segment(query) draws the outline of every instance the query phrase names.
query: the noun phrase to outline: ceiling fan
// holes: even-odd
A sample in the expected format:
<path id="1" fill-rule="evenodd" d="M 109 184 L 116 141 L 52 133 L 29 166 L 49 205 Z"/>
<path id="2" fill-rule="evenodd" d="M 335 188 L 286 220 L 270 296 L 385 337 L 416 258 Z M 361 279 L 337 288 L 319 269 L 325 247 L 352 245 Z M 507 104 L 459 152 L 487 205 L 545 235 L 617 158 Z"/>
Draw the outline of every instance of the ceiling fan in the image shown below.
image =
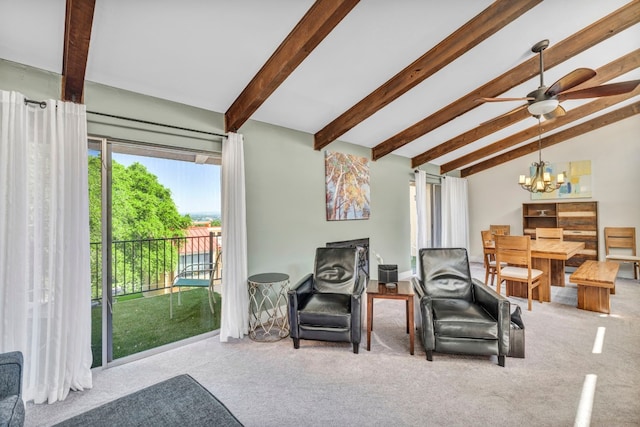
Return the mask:
<path id="1" fill-rule="evenodd" d="M 597 74 L 594 70 L 587 68 L 578 68 L 561 78 L 549 87 L 544 86 L 543 52 L 549 45 L 549 40 L 545 39 L 537 43 L 531 48 L 532 52 L 539 54 L 540 70 L 540 87 L 521 98 L 481 98 L 482 101 L 489 102 L 518 101 L 525 101 L 529 102 L 516 110 L 526 107 L 534 117 L 549 119 L 565 115 L 566 111 L 559 103 L 568 99 L 581 99 L 617 95 L 631 92 L 640 84 L 640 80 L 635 80 L 590 87 L 571 91 L 571 89 L 593 78 Z"/>

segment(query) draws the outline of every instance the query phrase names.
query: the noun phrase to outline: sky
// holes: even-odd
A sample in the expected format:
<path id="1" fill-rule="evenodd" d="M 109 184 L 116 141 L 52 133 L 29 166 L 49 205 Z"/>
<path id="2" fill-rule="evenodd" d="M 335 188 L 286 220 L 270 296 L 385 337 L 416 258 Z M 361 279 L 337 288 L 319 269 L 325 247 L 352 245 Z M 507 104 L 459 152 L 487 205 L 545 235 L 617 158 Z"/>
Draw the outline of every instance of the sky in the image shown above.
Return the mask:
<path id="1" fill-rule="evenodd" d="M 113 160 L 125 166 L 137 162 L 145 166 L 149 172 L 157 176 L 160 183 L 171 190 L 172 196 L 180 214 L 210 212 L 221 213 L 221 205 L 220 166 L 214 165 L 198 164 L 189 162 L 149 157 L 112 153 Z"/>

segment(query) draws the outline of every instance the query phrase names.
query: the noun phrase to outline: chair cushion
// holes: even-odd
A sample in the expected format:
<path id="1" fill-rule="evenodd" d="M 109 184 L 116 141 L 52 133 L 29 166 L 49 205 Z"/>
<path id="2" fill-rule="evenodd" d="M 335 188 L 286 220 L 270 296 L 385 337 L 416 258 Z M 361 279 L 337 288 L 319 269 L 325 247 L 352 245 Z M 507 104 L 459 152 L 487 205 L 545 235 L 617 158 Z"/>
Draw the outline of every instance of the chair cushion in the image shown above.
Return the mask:
<path id="1" fill-rule="evenodd" d="M 466 300 L 460 299 L 434 299 L 432 302 L 434 321 L 434 331 L 437 336 L 480 339 L 498 339 L 498 326 L 496 321 L 480 306 Z"/>
<path id="2" fill-rule="evenodd" d="M 202 279 L 184 278 L 180 278 L 172 285 L 175 287 L 209 287 L 211 281 L 208 279 Z"/>
<path id="3" fill-rule="evenodd" d="M 508 266 L 501 269 L 501 275 L 503 279 L 514 278 L 512 279 L 527 280 L 528 278 L 528 269 L 521 267 Z M 541 270 L 533 269 L 532 267 L 531 272 L 532 279 L 535 279 L 544 274 Z"/>
<path id="4" fill-rule="evenodd" d="M 489 262 L 489 265 L 492 267 L 497 267 L 497 262 L 494 260 L 493 260 Z M 506 266 L 507 264 L 508 263 L 502 262 L 501 261 L 501 266 Z"/>
<path id="5" fill-rule="evenodd" d="M 351 296 L 346 294 L 315 293 L 308 298 L 305 305 L 300 307 L 298 312 L 299 322 L 302 325 L 309 325 L 325 327 L 344 328 L 349 328 L 351 324 L 351 317 L 350 310 Z"/>

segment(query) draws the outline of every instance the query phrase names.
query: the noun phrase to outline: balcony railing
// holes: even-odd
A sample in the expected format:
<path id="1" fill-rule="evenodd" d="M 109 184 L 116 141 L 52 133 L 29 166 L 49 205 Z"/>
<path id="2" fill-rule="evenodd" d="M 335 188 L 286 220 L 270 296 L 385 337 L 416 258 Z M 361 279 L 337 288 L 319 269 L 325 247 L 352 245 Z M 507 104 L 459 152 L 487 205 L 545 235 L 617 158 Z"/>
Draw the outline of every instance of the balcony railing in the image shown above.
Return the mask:
<path id="1" fill-rule="evenodd" d="M 219 232 L 210 232 L 208 236 L 113 241 L 111 247 L 113 260 L 112 265 L 112 289 L 113 295 L 126 295 L 168 289 L 178 271 L 190 264 L 209 264 L 213 266 L 221 248 L 221 236 Z M 93 242 L 90 247 L 92 300 L 97 301 L 102 298 L 102 242 Z M 222 265 L 218 264 L 218 273 L 215 280 L 220 281 Z"/>

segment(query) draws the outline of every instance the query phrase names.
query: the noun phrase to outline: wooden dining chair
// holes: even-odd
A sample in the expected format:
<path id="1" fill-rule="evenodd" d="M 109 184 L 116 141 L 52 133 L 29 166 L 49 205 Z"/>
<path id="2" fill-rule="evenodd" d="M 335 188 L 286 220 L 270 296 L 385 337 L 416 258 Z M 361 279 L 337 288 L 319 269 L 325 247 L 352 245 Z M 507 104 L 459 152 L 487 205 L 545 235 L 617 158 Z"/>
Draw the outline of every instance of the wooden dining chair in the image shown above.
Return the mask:
<path id="1" fill-rule="evenodd" d="M 636 249 L 636 240 L 635 227 L 604 227 L 605 240 L 606 260 L 622 263 L 632 263 L 634 274 L 634 278 L 638 280 L 640 273 L 640 258 L 637 254 Z"/>
<path id="2" fill-rule="evenodd" d="M 536 240 L 552 240 L 563 241 L 563 228 L 535 228 Z M 565 286 L 565 261 L 552 259 L 551 262 L 551 269 L 555 271 L 561 271 L 561 283 L 556 284 L 560 286 Z"/>
<path id="3" fill-rule="evenodd" d="M 543 239 L 558 240 L 563 241 L 563 228 L 536 228 L 536 239 Z"/>
<path id="4" fill-rule="evenodd" d="M 495 278 L 497 272 L 496 268 L 495 253 L 495 247 L 493 233 L 489 230 L 482 230 L 481 233 L 483 245 L 484 260 L 485 274 L 485 285 L 493 286 Z M 491 277 L 491 281 L 490 285 L 488 283 L 489 277 Z"/>
<path id="5" fill-rule="evenodd" d="M 496 264 L 497 276 L 498 283 L 497 287 L 499 291 L 502 281 L 510 281 L 522 283 L 526 283 L 527 289 L 528 310 L 532 310 L 532 300 L 533 290 L 540 285 L 543 271 L 532 268 L 531 249 L 531 240 L 530 236 L 511 236 L 495 235 Z M 538 301 L 542 302 L 541 292 L 538 292 Z"/>
<path id="6" fill-rule="evenodd" d="M 490 225 L 490 230 L 493 235 L 510 235 L 510 225 Z"/>

